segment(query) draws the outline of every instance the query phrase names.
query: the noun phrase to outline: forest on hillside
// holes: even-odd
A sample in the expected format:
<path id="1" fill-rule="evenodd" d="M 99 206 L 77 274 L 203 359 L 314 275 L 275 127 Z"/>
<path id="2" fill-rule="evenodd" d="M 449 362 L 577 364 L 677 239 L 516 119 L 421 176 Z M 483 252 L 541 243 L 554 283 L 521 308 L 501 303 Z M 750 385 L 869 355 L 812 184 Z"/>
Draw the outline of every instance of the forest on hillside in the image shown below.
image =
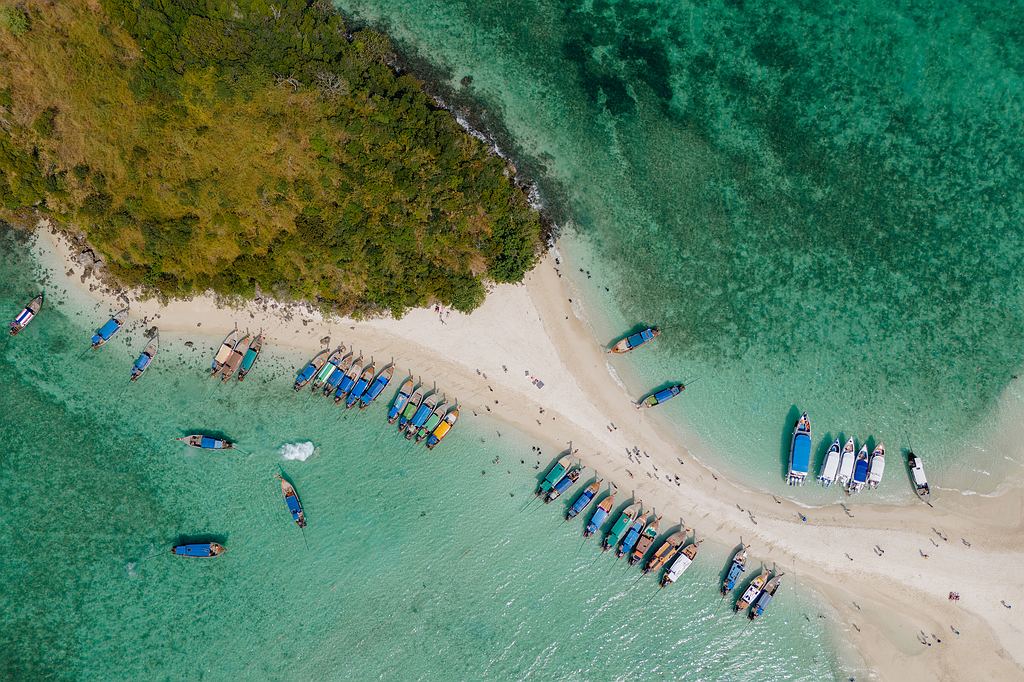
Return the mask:
<path id="1" fill-rule="evenodd" d="M 482 303 L 487 282 L 517 282 L 532 267 L 541 248 L 541 220 L 503 161 L 460 127 L 449 112 L 436 107 L 413 75 L 396 73 L 388 37 L 367 28 L 353 33 L 327 0 L 69 0 L 60 2 L 0 0 L 0 217 L 13 221 L 38 212 L 86 235 L 120 283 L 144 286 L 165 296 L 182 297 L 212 289 L 221 295 L 251 297 L 259 290 L 280 298 L 310 300 L 325 311 L 361 315 L 403 311 L 435 301 L 468 311 Z"/>

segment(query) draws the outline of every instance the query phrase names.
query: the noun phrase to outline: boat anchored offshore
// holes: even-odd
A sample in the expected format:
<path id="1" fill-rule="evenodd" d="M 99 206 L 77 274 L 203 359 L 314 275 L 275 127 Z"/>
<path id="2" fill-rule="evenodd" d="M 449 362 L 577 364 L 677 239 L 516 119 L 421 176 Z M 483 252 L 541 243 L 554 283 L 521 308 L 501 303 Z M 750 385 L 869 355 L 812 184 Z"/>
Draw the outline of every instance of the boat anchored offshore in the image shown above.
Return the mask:
<path id="1" fill-rule="evenodd" d="M 231 378 L 240 366 L 248 347 L 251 336 L 248 332 L 235 343 L 227 359 L 223 364 L 220 370 L 220 374 L 222 382 Z"/>
<path id="2" fill-rule="evenodd" d="M 388 412 L 388 424 L 395 424 L 413 393 L 415 386 L 415 382 L 413 378 L 409 377 L 403 383 Z"/>
<path id="3" fill-rule="evenodd" d="M 300 529 L 306 527 L 306 522 L 302 505 L 293 486 L 281 475 L 276 476 L 280 480 L 282 492 L 284 496 L 288 510 L 291 514 L 293 519 Z"/>
<path id="4" fill-rule="evenodd" d="M 790 458 L 790 467 L 786 482 L 790 485 L 802 485 L 809 471 L 811 448 L 811 426 L 806 411 L 798 420 L 792 436 Z"/>
<path id="5" fill-rule="evenodd" d="M 171 553 L 177 556 L 196 558 L 210 558 L 219 556 L 227 550 L 221 545 L 212 541 L 208 543 L 197 543 L 177 545 L 171 548 Z"/>
<path id="6" fill-rule="evenodd" d="M 576 483 L 581 475 L 583 469 L 575 468 L 570 470 L 560 479 L 555 484 L 547 494 L 544 499 L 545 504 L 549 503 L 559 498 L 562 494 Z"/>
<path id="7" fill-rule="evenodd" d="M 778 573 L 768 582 L 754 604 L 749 614 L 749 619 L 754 620 L 762 615 L 771 602 L 781 583 L 781 579 L 784 574 Z"/>
<path id="8" fill-rule="evenodd" d="M 230 356 L 238 339 L 239 330 L 236 328 L 227 334 L 219 348 L 211 364 L 210 373 L 211 377 L 217 375 L 221 370 L 224 364 Z"/>
<path id="9" fill-rule="evenodd" d="M 837 438 L 831 445 L 826 455 L 825 461 L 818 479 L 823 487 L 829 487 L 834 483 L 838 473 L 841 449 L 840 440 Z"/>
<path id="10" fill-rule="evenodd" d="M 457 421 L 459 416 L 459 410 L 457 406 L 449 412 L 428 437 L 426 445 L 427 449 L 431 450 L 439 444 L 451 430 Z"/>
<path id="11" fill-rule="evenodd" d="M 690 528 L 685 528 L 670 535 L 658 548 L 648 561 L 643 570 L 644 574 L 661 569 L 674 555 L 678 549 L 685 541 L 691 530 Z"/>
<path id="12" fill-rule="evenodd" d="M 663 588 L 677 581 L 682 575 L 692 564 L 698 552 L 700 541 L 696 537 L 695 531 L 693 540 L 682 549 L 671 563 L 668 569 L 661 578 L 660 585 Z"/>
<path id="13" fill-rule="evenodd" d="M 721 590 L 723 597 L 735 588 L 738 581 L 746 569 L 747 553 L 749 545 L 743 544 L 733 557 L 732 563 L 728 572 L 722 583 Z"/>
<path id="14" fill-rule="evenodd" d="M 234 444 L 226 439 L 200 434 L 195 434 L 177 438 L 174 440 L 182 442 L 192 447 L 202 449 L 213 449 L 217 450 L 234 448 Z"/>
<path id="15" fill-rule="evenodd" d="M 645 528 L 653 511 L 642 513 L 630 526 L 616 552 L 617 559 L 627 555 L 632 551 L 641 534 Z"/>
<path id="16" fill-rule="evenodd" d="M 930 488 L 926 478 L 921 458 L 911 451 L 908 454 L 908 464 L 912 477 L 916 493 L 922 500 L 927 502 L 930 495 Z"/>
<path id="17" fill-rule="evenodd" d="M 325 350 L 319 353 L 310 360 L 297 375 L 294 384 L 294 390 L 298 391 L 310 383 L 314 377 L 325 365 L 328 357 L 329 351 Z"/>
<path id="18" fill-rule="evenodd" d="M 394 373 L 394 369 L 393 365 L 388 365 L 372 382 L 360 397 L 359 409 L 364 409 L 370 405 L 385 389 L 390 382 Z"/>
<path id="19" fill-rule="evenodd" d="M 597 532 L 609 516 L 614 505 L 615 493 L 614 488 L 611 493 L 598 504 L 590 520 L 584 529 L 583 534 L 585 539 Z"/>
<path id="20" fill-rule="evenodd" d="M 642 509 L 642 502 L 635 502 L 622 511 L 619 517 L 615 522 L 604 539 L 601 550 L 606 551 L 618 545 L 622 535 L 626 532 Z"/>
<path id="21" fill-rule="evenodd" d="M 875 448 L 870 457 L 867 484 L 868 489 L 874 489 L 878 487 L 884 475 L 885 459 L 885 448 L 884 443 L 879 443 Z"/>
<path id="22" fill-rule="evenodd" d="M 657 537 L 659 532 L 658 528 L 662 517 L 660 515 L 646 527 L 640 535 L 632 552 L 628 558 L 629 565 L 633 565 L 641 561 L 654 542 Z"/>
<path id="23" fill-rule="evenodd" d="M 769 577 L 770 571 L 763 566 L 761 572 L 748 586 L 735 604 L 734 611 L 739 612 L 749 607 L 757 599 Z"/>
<path id="24" fill-rule="evenodd" d="M 112 338 L 123 326 L 128 316 L 128 309 L 126 308 L 117 312 L 101 327 L 96 331 L 91 340 L 91 345 L 92 349 L 96 349 L 102 346 Z"/>
<path id="25" fill-rule="evenodd" d="M 264 340 L 264 335 L 261 331 L 249 345 L 243 358 L 237 374 L 238 381 L 242 381 L 253 370 L 255 363 L 260 354 Z"/>
<path id="26" fill-rule="evenodd" d="M 372 381 L 376 371 L 374 362 L 371 361 L 362 371 L 359 378 L 354 385 L 345 402 L 346 409 L 350 409 L 360 400 Z"/>
<path id="27" fill-rule="evenodd" d="M 137 381 L 149 367 L 158 350 L 158 333 L 153 336 L 133 365 L 131 372 L 130 381 Z"/>
<path id="28" fill-rule="evenodd" d="M 21 332 L 32 320 L 38 313 L 44 300 L 44 295 L 40 293 L 10 322 L 9 329 L 10 336 L 14 336 Z"/>
<path id="29" fill-rule="evenodd" d="M 565 455 L 558 460 L 552 467 L 539 485 L 535 494 L 539 496 L 543 495 L 550 491 L 554 484 L 563 477 L 568 470 L 571 463 L 571 456 Z"/>
<path id="30" fill-rule="evenodd" d="M 416 443 L 420 443 L 427 438 L 440 423 L 443 417 L 447 413 L 448 407 L 447 402 L 441 402 L 431 413 L 421 427 L 417 431 L 415 439 Z"/>
<path id="31" fill-rule="evenodd" d="M 566 513 L 566 520 L 570 520 L 576 517 L 580 513 L 585 510 L 597 495 L 603 482 L 603 479 L 599 479 L 586 487 L 576 499 Z"/>
<path id="32" fill-rule="evenodd" d="M 650 327 L 626 337 L 617 342 L 608 352 L 618 354 L 623 354 L 631 351 L 651 341 L 660 335 L 660 330 L 656 327 Z"/>
<path id="33" fill-rule="evenodd" d="M 854 439 L 850 437 L 844 446 L 841 455 L 839 470 L 836 481 L 840 487 L 846 488 L 851 480 L 853 475 L 855 464 L 855 453 L 856 451 Z"/>
<path id="34" fill-rule="evenodd" d="M 636 404 L 637 409 L 653 407 L 664 403 L 680 394 L 685 388 L 685 384 L 678 384 L 660 390 L 649 395 Z"/>
<path id="35" fill-rule="evenodd" d="M 853 476 L 848 486 L 848 493 L 856 493 L 862 490 L 866 484 L 869 470 L 868 451 L 867 445 L 863 444 L 857 456 Z"/>

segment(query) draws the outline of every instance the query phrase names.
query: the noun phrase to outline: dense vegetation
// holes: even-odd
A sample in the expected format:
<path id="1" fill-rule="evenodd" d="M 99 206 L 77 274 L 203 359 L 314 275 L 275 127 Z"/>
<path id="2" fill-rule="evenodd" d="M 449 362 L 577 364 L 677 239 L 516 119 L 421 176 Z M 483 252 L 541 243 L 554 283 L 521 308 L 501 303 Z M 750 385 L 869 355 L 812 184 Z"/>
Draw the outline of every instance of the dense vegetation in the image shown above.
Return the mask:
<path id="1" fill-rule="evenodd" d="M 35 208 L 78 227 L 105 256 L 113 274 L 126 284 L 150 286 L 164 295 L 182 296 L 210 289 L 222 294 L 252 296 L 258 287 L 274 296 L 315 300 L 324 308 L 346 313 L 400 312 L 437 300 L 465 311 L 484 300 L 484 281 L 517 282 L 532 265 L 539 246 L 540 222 L 503 162 L 459 127 L 450 114 L 433 106 L 416 79 L 393 71 L 388 38 L 369 29 L 351 34 L 328 1 L 291 0 L 118 0 L 14 3 L 0 2 L 0 218 Z"/>

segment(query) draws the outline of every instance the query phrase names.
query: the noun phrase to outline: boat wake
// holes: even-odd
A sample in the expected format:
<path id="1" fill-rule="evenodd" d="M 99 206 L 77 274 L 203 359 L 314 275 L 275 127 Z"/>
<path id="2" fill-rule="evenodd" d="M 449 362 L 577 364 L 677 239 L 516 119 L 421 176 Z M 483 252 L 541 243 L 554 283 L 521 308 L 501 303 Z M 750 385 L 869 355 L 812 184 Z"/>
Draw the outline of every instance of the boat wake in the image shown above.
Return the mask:
<path id="1" fill-rule="evenodd" d="M 300 443 L 287 443 L 281 446 L 280 451 L 282 459 L 292 461 L 305 461 L 315 453 L 316 449 L 312 442 L 307 441 Z"/>

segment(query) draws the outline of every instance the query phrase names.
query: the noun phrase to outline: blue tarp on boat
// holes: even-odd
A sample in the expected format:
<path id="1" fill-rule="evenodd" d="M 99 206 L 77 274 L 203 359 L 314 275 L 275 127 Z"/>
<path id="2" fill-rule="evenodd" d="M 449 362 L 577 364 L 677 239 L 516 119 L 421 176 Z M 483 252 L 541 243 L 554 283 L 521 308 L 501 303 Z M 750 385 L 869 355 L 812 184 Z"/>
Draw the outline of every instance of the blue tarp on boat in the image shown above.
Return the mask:
<path id="1" fill-rule="evenodd" d="M 569 512 L 570 516 L 573 517 L 579 514 L 589 503 L 592 500 L 596 493 L 591 493 L 588 491 L 584 491 L 576 500 L 573 504 Z"/>
<path id="2" fill-rule="evenodd" d="M 796 472 L 805 474 L 809 471 L 811 447 L 811 439 L 809 435 L 805 433 L 799 433 L 794 436 L 792 445 L 791 460 L 791 470 Z"/>
<path id="3" fill-rule="evenodd" d="M 774 596 L 766 592 L 762 592 L 756 603 L 754 610 L 755 615 L 760 616 L 771 602 Z"/>
<path id="4" fill-rule="evenodd" d="M 212 547 L 212 543 L 198 543 L 194 544 L 180 545 L 174 547 L 174 553 L 179 556 L 200 557 L 209 557 L 213 556 Z"/>
<path id="5" fill-rule="evenodd" d="M 735 586 L 738 579 L 745 570 L 745 566 L 735 563 L 733 563 L 726 578 L 725 585 L 726 590 L 732 590 Z"/>
<path id="6" fill-rule="evenodd" d="M 287 506 L 289 510 L 292 514 L 293 518 L 297 519 L 299 514 L 302 510 L 300 505 L 296 497 L 291 495 L 285 497 Z"/>
<path id="7" fill-rule="evenodd" d="M 369 381 L 361 378 L 355 385 L 346 401 L 346 405 L 349 406 L 353 405 L 363 394 Z"/>
<path id="8" fill-rule="evenodd" d="M 378 376 L 374 382 L 362 397 L 362 402 L 369 403 L 376 399 L 379 394 L 383 391 L 390 379 L 385 376 Z"/>
<path id="9" fill-rule="evenodd" d="M 207 436 L 202 436 L 201 441 L 200 447 L 207 449 L 221 449 L 223 446 L 223 441 L 219 439 Z"/>
<path id="10" fill-rule="evenodd" d="M 104 340 L 108 340 L 120 327 L 120 323 L 116 319 L 111 319 L 98 330 L 97 335 Z"/>
<path id="11" fill-rule="evenodd" d="M 316 371 L 315 367 L 311 362 L 298 374 L 296 379 L 296 383 L 304 383 L 309 381 L 312 377 Z"/>
<path id="12" fill-rule="evenodd" d="M 861 459 L 856 461 L 856 466 L 854 474 L 854 481 L 859 482 L 866 482 L 869 468 L 869 462 L 865 459 Z"/>
<path id="13" fill-rule="evenodd" d="M 657 392 L 653 395 L 658 404 L 659 404 L 673 397 L 679 393 L 678 387 L 670 387 Z"/>
<path id="14" fill-rule="evenodd" d="M 135 361 L 134 367 L 140 371 L 144 371 L 152 359 L 149 355 L 144 353 Z"/>
<path id="15" fill-rule="evenodd" d="M 608 517 L 608 512 L 601 508 L 595 511 L 595 512 L 587 526 L 586 530 L 588 533 L 592 533 L 596 532 Z"/>

